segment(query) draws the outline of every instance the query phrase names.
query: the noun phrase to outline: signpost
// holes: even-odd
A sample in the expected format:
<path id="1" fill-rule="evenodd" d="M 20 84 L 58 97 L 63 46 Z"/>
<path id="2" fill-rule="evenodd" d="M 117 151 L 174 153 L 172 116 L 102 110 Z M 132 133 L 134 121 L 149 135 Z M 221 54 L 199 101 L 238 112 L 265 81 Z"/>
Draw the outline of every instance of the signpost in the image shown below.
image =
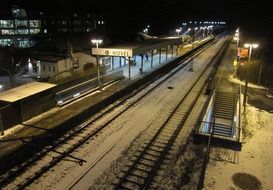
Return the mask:
<path id="1" fill-rule="evenodd" d="M 133 51 L 130 49 L 115 49 L 103 48 L 95 49 L 97 48 L 92 48 L 92 54 L 95 55 L 109 56 L 122 57 L 133 57 Z"/>

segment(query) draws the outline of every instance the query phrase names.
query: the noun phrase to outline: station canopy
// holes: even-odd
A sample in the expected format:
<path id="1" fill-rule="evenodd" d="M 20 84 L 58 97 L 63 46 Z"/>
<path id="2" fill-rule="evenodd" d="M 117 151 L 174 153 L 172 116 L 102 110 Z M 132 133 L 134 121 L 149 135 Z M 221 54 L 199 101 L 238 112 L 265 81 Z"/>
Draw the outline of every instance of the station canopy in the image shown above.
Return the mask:
<path id="1" fill-rule="evenodd" d="M 98 48 L 92 48 L 92 54 L 95 55 L 107 56 L 126 57 L 133 57 L 136 55 L 144 54 L 155 49 L 165 48 L 169 45 L 178 45 L 182 44 L 182 41 L 180 37 L 167 37 L 163 38 L 154 38 L 138 42 L 128 44 L 124 44 L 108 47 Z"/>
<path id="2" fill-rule="evenodd" d="M 0 101 L 8 102 L 12 103 L 36 94 L 42 92 L 51 88 L 55 87 L 56 85 L 48 83 L 36 82 L 31 82 L 20 86 L 0 93 Z"/>

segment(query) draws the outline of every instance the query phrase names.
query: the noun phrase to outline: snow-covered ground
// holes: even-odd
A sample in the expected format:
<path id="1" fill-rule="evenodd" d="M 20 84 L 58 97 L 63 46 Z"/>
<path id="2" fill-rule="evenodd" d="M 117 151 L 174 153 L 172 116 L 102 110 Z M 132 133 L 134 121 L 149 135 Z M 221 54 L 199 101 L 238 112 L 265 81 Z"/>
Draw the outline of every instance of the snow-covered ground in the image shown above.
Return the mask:
<path id="1" fill-rule="evenodd" d="M 238 84 L 244 86 L 245 85 L 245 81 L 242 81 L 236 78 L 233 78 L 233 77 L 231 74 L 228 78 L 228 79 L 230 82 Z M 248 83 L 248 87 L 258 89 L 266 89 L 262 86 L 258 85 L 252 83 Z"/>
<path id="2" fill-rule="evenodd" d="M 88 161 L 81 168 L 75 162 L 62 162 L 48 173 L 31 185 L 29 189 L 65 189 L 71 187 L 74 181 L 82 175 L 85 174 L 78 185 L 72 189 L 88 189 L 94 182 L 96 178 L 103 174 L 103 172 L 110 168 L 110 174 L 112 171 L 110 167 L 111 163 L 122 155 L 122 153 L 136 137 L 149 127 L 150 123 L 159 118 L 158 115 L 167 115 L 170 110 L 177 103 L 173 100 L 179 100 L 186 91 L 185 89 L 190 87 L 189 84 L 193 82 L 198 72 L 201 72 L 201 68 L 205 68 L 207 63 L 214 54 L 216 50 L 223 41 L 216 44 L 205 53 L 194 59 L 194 72 L 188 72 L 188 66 L 183 70 L 170 79 L 163 85 L 132 108 L 130 109 L 117 119 L 96 137 L 88 142 L 74 153 L 73 156 L 79 157 Z M 168 86 L 172 86 L 174 89 L 168 89 Z"/>
<path id="3" fill-rule="evenodd" d="M 273 190 L 273 153 L 272 149 L 273 139 L 273 114 L 268 112 L 259 110 L 249 105 L 247 105 L 246 113 L 243 117 L 243 122 L 242 124 L 244 137 L 243 141 L 242 149 L 240 152 L 219 148 L 213 148 L 210 161 L 207 168 L 204 189 L 207 190 L 257 190 L 261 189 L 266 190 Z"/>

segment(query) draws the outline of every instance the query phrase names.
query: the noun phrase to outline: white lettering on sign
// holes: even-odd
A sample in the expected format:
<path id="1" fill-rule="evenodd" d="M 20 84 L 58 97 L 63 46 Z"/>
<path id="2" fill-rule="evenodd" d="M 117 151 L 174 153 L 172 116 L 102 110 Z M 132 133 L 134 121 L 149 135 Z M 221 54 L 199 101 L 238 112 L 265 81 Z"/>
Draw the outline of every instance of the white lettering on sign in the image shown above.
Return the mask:
<path id="1" fill-rule="evenodd" d="M 128 49 L 114 49 L 100 48 L 96 49 L 98 48 L 92 48 L 92 54 L 94 55 L 98 55 L 115 56 L 128 57 L 132 57 L 133 55 L 132 50 L 130 49 L 126 50 Z"/>

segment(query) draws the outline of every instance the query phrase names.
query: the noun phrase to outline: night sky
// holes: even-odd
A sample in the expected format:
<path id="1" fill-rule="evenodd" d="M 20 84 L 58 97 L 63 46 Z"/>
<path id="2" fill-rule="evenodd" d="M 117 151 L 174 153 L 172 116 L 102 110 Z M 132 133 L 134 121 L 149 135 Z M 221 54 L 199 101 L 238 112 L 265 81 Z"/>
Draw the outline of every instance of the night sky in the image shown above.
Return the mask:
<path id="1" fill-rule="evenodd" d="M 247 0 L 201 0 L 140 0 L 136 1 L 128 0 L 73 0 L 35 0 L 0 0 L 1 9 L 8 9 L 15 4 L 27 9 L 48 11 L 89 12 L 99 15 L 103 15 L 111 31 L 121 32 L 134 31 L 141 31 L 147 24 L 151 25 L 151 32 L 155 34 L 166 34 L 184 20 L 192 19 L 193 20 L 206 20 L 210 19 L 223 20 L 227 21 L 232 27 L 240 26 L 242 33 L 246 40 L 251 41 L 261 41 L 264 45 L 273 47 L 272 35 L 273 27 L 273 4 L 271 0 Z"/>

